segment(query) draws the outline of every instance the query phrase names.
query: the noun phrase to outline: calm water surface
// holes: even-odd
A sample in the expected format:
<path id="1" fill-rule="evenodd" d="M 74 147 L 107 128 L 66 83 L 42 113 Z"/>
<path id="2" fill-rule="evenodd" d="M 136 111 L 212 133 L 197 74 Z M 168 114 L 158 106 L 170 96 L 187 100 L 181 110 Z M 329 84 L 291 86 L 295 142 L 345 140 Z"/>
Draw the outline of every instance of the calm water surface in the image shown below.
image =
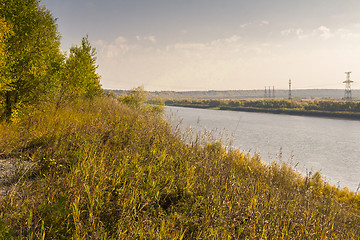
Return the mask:
<path id="1" fill-rule="evenodd" d="M 176 125 L 181 119 L 183 128 L 190 127 L 197 129 L 216 129 L 217 132 L 226 133 L 232 137 L 233 141 L 232 145 L 246 152 L 255 153 L 259 153 L 264 161 L 269 163 L 275 160 L 280 161 L 285 161 L 302 173 L 320 171 L 327 181 L 338 186 L 347 187 L 355 192 L 360 182 L 360 121 L 296 116 L 275 114 L 240 112 L 184 108 L 178 107 L 167 107 L 167 114 Z"/>

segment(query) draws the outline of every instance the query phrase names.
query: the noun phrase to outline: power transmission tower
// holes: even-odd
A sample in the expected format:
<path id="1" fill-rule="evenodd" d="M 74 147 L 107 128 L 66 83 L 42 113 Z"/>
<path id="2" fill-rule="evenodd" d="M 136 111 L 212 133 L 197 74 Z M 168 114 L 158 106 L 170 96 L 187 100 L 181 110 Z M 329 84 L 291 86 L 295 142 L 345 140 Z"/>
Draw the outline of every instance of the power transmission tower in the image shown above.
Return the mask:
<path id="1" fill-rule="evenodd" d="M 347 101 L 351 101 L 352 99 L 351 87 L 351 83 L 354 83 L 352 82 L 354 81 L 350 80 L 350 76 L 351 72 L 345 72 L 346 76 L 347 74 L 346 80 L 342 83 L 345 83 L 345 92 L 344 99 Z"/>
<path id="2" fill-rule="evenodd" d="M 267 96 L 267 87 L 265 85 L 265 91 L 264 98 L 267 98 L 268 94 Z"/>
<path id="3" fill-rule="evenodd" d="M 292 92 L 291 87 L 292 84 L 291 79 L 289 79 L 289 88 L 288 99 L 291 100 L 292 100 L 292 95 L 291 90 Z"/>
<path id="4" fill-rule="evenodd" d="M 275 89 L 273 85 L 273 97 L 275 100 Z"/>

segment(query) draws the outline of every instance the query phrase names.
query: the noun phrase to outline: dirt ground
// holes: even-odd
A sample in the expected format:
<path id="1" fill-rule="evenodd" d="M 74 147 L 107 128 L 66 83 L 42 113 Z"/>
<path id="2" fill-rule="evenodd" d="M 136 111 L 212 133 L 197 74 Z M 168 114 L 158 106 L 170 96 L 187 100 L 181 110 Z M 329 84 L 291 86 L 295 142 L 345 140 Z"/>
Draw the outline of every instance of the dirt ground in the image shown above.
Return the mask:
<path id="1" fill-rule="evenodd" d="M 26 176 L 29 172 L 35 165 L 33 162 L 29 161 L 21 161 L 14 159 L 0 159 L 0 198 L 7 196 L 14 187 L 18 181 L 22 176 Z"/>

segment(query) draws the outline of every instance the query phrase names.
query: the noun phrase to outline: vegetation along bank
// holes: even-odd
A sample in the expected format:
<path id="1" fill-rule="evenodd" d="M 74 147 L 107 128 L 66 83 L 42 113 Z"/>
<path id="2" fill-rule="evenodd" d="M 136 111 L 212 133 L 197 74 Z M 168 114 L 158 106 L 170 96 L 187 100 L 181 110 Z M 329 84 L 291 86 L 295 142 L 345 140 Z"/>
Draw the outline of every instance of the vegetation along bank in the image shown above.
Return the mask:
<path id="1" fill-rule="evenodd" d="M 78 99 L 58 108 L 54 106 L 29 117 L 24 117 L 15 122 L 0 124 L 0 146 L 1 158 L 10 159 L 15 162 L 34 162 L 30 171 L 19 171 L 12 180 L 4 184 L 7 188 L 7 194 L 0 199 L 0 238 L 30 238 L 65 239 L 73 238 L 128 239 L 245 239 L 278 238 L 293 239 L 352 239 L 360 233 L 360 197 L 355 193 L 326 184 L 318 172 L 305 177 L 294 171 L 286 164 L 273 163 L 269 165 L 262 162 L 259 156 L 251 156 L 236 150 L 226 150 L 219 142 L 209 143 L 196 141 L 189 144 L 182 142 L 182 134 L 171 129 L 160 113 L 161 107 L 152 107 L 137 98 L 142 94 L 135 94 L 117 99 L 105 96 L 92 99 Z"/>
<path id="2" fill-rule="evenodd" d="M 206 100 L 183 99 L 181 100 L 166 100 L 165 104 L 169 106 L 174 106 L 209 109 L 224 110 L 268 113 L 307 116 L 329 117 L 333 118 L 356 119 L 360 119 L 360 102 L 354 101 L 339 101 L 323 100 L 305 101 L 283 100 Z"/>

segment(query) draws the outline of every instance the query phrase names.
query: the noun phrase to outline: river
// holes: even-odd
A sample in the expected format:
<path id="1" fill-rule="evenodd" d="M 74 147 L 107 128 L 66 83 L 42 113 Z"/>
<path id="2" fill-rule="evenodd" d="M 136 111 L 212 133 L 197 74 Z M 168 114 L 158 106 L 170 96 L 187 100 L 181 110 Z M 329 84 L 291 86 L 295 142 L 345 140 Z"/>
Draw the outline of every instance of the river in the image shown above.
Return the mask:
<path id="1" fill-rule="evenodd" d="M 296 116 L 277 114 L 242 112 L 199 109 L 176 107 L 167 107 L 167 115 L 174 125 L 178 124 L 181 119 L 181 129 L 191 128 L 200 131 L 213 129 L 215 138 L 224 135 L 229 135 L 228 140 L 232 139 L 232 147 L 239 148 L 245 152 L 258 153 L 264 162 L 269 163 L 273 161 L 284 161 L 288 163 L 304 175 L 310 172 L 320 171 L 325 180 L 334 185 L 342 187 L 348 187 L 351 191 L 356 191 L 360 182 L 360 121 L 351 120 Z M 225 140 L 225 145 L 229 142 Z"/>

